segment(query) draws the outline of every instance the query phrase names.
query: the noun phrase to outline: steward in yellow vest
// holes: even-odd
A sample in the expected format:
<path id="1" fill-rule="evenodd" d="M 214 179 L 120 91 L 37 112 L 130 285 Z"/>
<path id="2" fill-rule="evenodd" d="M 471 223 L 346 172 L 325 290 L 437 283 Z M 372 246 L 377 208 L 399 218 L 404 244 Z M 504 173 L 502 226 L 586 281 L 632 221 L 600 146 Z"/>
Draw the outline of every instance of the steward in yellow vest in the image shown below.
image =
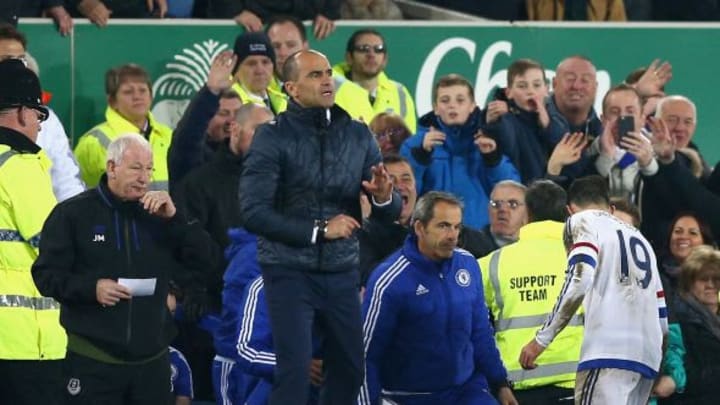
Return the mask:
<path id="1" fill-rule="evenodd" d="M 106 167 L 106 151 L 109 144 L 122 135 L 133 133 L 142 135 L 149 141 L 152 148 L 154 171 L 151 178 L 151 190 L 168 190 L 168 180 L 167 154 L 172 140 L 172 130 L 155 120 L 150 110 L 152 99 L 150 78 L 146 71 L 138 65 L 129 64 L 108 70 L 106 74 L 106 92 L 108 99 L 108 106 L 105 112 L 106 121 L 94 127 L 80 138 L 74 150 L 80 169 L 82 179 L 88 188 L 96 187 Z"/>
<path id="2" fill-rule="evenodd" d="M 287 98 L 284 93 L 271 87 L 271 83 L 274 77 L 275 53 L 265 32 L 246 32 L 237 37 L 234 46 L 234 53 L 238 56 L 233 72 L 235 82 L 232 87 L 240 96 L 243 104 L 250 102 L 267 106 L 276 115 L 287 110 Z"/>
<path id="3" fill-rule="evenodd" d="M 549 181 L 539 181 L 529 186 L 525 198 L 530 222 L 519 230 L 519 241 L 495 251 L 478 261 L 482 270 L 486 302 L 494 320 L 496 342 L 519 402 L 536 404 L 555 403 L 558 398 L 572 398 L 576 371 L 583 335 L 583 317 L 577 313 L 565 329 L 539 359 L 537 369 L 523 370 L 519 363 L 520 350 L 526 342 L 533 338 L 552 310 L 564 282 L 567 259 L 562 237 L 565 217 L 565 191 L 559 186 Z"/>
<path id="4" fill-rule="evenodd" d="M 392 80 L 384 73 L 388 60 L 388 50 L 384 39 L 379 32 L 371 29 L 362 29 L 353 33 L 347 43 L 344 63 L 337 64 L 333 67 L 334 75 L 341 76 L 356 83 L 364 92 L 362 101 L 367 100 L 373 110 L 373 115 L 366 122 L 370 122 L 374 116 L 382 112 L 392 112 L 401 116 L 413 135 L 417 129 L 417 119 L 414 101 L 406 87 L 401 83 Z M 355 102 L 360 103 L 359 97 Z"/>

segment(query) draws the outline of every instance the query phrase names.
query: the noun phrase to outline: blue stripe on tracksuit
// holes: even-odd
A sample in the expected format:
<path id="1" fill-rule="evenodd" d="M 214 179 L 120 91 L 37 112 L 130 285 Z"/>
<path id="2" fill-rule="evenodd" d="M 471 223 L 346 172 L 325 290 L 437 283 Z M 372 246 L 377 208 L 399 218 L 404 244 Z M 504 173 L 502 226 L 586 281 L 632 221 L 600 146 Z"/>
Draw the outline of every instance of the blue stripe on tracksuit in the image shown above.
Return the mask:
<path id="1" fill-rule="evenodd" d="M 213 363 L 213 386 L 218 403 L 223 405 L 244 404 L 243 393 L 248 384 L 234 363 L 239 358 L 236 347 L 242 320 L 242 310 L 244 303 L 244 293 L 246 285 L 260 274 L 260 269 L 256 259 L 257 253 L 257 243 L 254 235 L 241 228 L 229 230 L 230 244 L 226 250 L 225 255 L 229 263 L 224 275 L 224 284 L 222 296 L 222 305 L 220 325 L 213 334 L 216 353 L 220 358 L 216 358 Z"/>
<path id="2" fill-rule="evenodd" d="M 432 404 L 447 400 L 458 405 L 496 404 L 488 392 L 488 382 L 499 383 L 505 381 L 507 375 L 494 341 L 494 335 L 484 297 L 481 275 L 477 262 L 468 252 L 456 249 L 451 258 L 438 262 L 427 259 L 417 249 L 417 239 L 410 235 L 402 248 L 378 267 L 370 278 L 363 306 L 363 328 L 366 357 L 366 380 L 359 397 L 359 404 L 380 404 L 382 390 L 384 397 L 406 404 Z"/>

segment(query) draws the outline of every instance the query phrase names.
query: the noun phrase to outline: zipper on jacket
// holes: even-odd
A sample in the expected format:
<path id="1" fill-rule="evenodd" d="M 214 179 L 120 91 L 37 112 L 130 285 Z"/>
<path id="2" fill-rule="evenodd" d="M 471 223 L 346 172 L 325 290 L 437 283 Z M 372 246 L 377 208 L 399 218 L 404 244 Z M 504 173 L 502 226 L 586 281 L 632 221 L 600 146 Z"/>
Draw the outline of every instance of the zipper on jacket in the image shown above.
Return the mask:
<path id="1" fill-rule="evenodd" d="M 452 311 L 451 304 L 452 301 L 450 295 L 448 282 L 443 272 L 442 266 L 439 273 L 439 277 L 441 281 L 440 283 L 442 287 L 444 301 L 443 306 L 447 308 L 446 315 L 446 336 L 451 336 L 451 321 L 452 317 L 451 315 Z"/>
<path id="2" fill-rule="evenodd" d="M 323 201 L 325 184 L 324 167 L 324 159 L 325 141 L 327 133 L 327 130 L 324 126 L 319 129 L 320 165 L 320 192 L 318 198 L 319 210 L 321 218 L 319 219 L 325 219 L 329 220 L 331 218 L 324 218 L 324 212 Z M 323 243 L 318 243 L 318 270 L 322 270 L 323 256 Z"/>
<path id="3" fill-rule="evenodd" d="M 132 273 L 131 268 L 132 270 L 131 245 L 130 232 L 128 220 L 126 217 L 123 222 L 124 226 L 123 232 L 124 238 L 124 242 L 126 253 L 126 261 L 128 273 Z M 132 332 L 132 298 L 130 298 L 128 303 L 128 307 L 126 335 L 126 343 L 130 343 Z"/>

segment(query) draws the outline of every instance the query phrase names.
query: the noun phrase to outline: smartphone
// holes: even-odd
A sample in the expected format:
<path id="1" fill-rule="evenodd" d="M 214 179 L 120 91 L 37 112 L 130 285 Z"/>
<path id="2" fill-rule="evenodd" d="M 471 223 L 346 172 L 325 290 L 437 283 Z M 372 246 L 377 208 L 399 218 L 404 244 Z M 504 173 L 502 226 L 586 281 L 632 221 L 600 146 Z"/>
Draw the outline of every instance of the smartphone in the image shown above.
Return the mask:
<path id="1" fill-rule="evenodd" d="M 621 116 L 617 121 L 617 125 L 618 143 L 630 132 L 635 132 L 634 117 L 632 116 Z"/>

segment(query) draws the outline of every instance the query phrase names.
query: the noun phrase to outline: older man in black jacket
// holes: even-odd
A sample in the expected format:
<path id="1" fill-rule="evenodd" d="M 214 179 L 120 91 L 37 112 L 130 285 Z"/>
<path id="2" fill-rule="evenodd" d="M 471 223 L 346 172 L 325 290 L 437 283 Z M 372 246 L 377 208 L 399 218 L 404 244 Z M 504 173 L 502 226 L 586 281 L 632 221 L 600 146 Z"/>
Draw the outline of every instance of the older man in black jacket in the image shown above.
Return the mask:
<path id="1" fill-rule="evenodd" d="M 152 154 L 149 143 L 141 135 L 131 134 L 116 139 L 108 147 L 107 171 L 96 188 L 84 192 L 57 205 L 44 224 L 39 255 L 32 268 L 33 277 L 39 291 L 61 303 L 60 320 L 69 335 L 64 369 L 67 404 L 119 403 L 139 405 L 168 404 L 170 373 L 168 345 L 174 334 L 173 322 L 166 304 L 170 278 L 185 287 L 199 284 L 201 270 L 212 267 L 217 259 L 212 253 L 209 236 L 196 224 L 188 224 L 177 211 L 166 191 L 148 191 L 152 169 Z"/>
<path id="2" fill-rule="evenodd" d="M 317 325 L 324 339 L 324 384 L 320 403 L 338 405 L 354 403 L 363 379 L 363 352 L 358 287 L 359 246 L 356 231 L 360 226 L 361 214 L 359 197 L 364 188 L 373 203 L 372 215 L 391 224 L 398 217 L 402 202 L 382 164 L 379 149 L 366 125 L 351 119 L 349 115 L 335 104 L 332 71 L 327 57 L 315 51 L 300 51 L 286 60 L 283 73 L 286 89 L 291 98 L 287 111 L 279 115 L 275 121 L 259 127 L 246 158 L 241 183 L 241 208 L 246 229 L 258 235 L 258 259 L 263 273 L 277 360 L 273 390 L 270 399 L 270 405 L 306 403 L 312 345 L 312 325 Z"/>

